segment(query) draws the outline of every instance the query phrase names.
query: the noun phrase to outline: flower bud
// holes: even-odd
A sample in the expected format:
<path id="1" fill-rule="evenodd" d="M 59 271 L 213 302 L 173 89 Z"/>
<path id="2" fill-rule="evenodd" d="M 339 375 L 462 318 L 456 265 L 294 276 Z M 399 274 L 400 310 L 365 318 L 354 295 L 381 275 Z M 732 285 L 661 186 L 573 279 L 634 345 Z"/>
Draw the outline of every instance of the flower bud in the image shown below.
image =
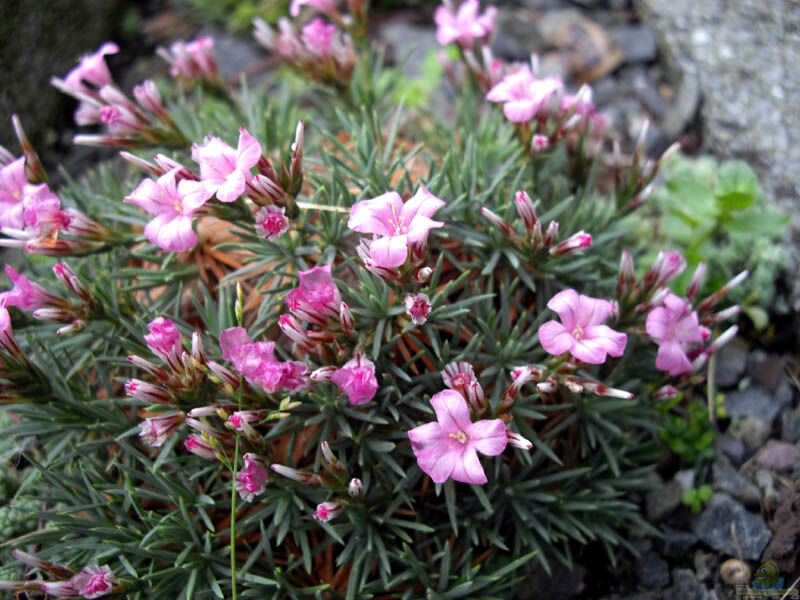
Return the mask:
<path id="1" fill-rule="evenodd" d="M 327 469 L 333 473 L 346 473 L 346 469 L 331 449 L 327 441 L 323 441 L 321 444 L 321 450 L 323 457 L 322 463 Z"/>
<path id="2" fill-rule="evenodd" d="M 316 509 L 314 514 L 314 518 L 323 522 L 327 522 L 338 516 L 342 509 L 342 503 L 338 501 L 330 501 L 319 504 Z"/>
<path id="3" fill-rule="evenodd" d="M 133 87 L 133 95 L 141 107 L 155 114 L 162 121 L 167 120 L 163 117 L 168 117 L 168 114 L 162 102 L 162 99 L 154 82 L 148 79 Z"/>
<path id="4" fill-rule="evenodd" d="M 417 285 L 421 285 L 427 282 L 430 278 L 433 272 L 433 269 L 429 267 L 422 267 L 416 271 L 414 277 L 414 281 Z"/>
<path id="5" fill-rule="evenodd" d="M 271 241 L 275 241 L 281 237 L 289 229 L 290 223 L 288 219 L 285 215 L 285 208 L 271 205 L 261 207 L 255 217 L 255 226 L 257 234 L 264 239 Z"/>
<path id="6" fill-rule="evenodd" d="M 550 249 L 550 254 L 558 256 L 565 255 L 591 246 L 592 236 L 584 231 L 580 231 Z"/>
<path id="7" fill-rule="evenodd" d="M 353 336 L 355 329 L 355 323 L 353 315 L 348 306 L 345 302 L 341 302 L 339 309 L 339 318 L 342 329 L 347 336 Z"/>
<path id="8" fill-rule="evenodd" d="M 47 182 L 47 176 L 44 167 L 27 136 L 24 130 L 19 117 L 17 114 L 12 114 L 12 122 L 15 133 L 25 158 L 24 165 L 26 177 L 27 181 L 32 184 L 37 184 L 43 182 Z"/>
<path id="9" fill-rule="evenodd" d="M 732 318 L 738 315 L 741 311 L 743 307 L 736 305 L 724 310 L 718 312 L 704 319 L 704 322 L 711 323 L 715 323 Z"/>
<path id="10" fill-rule="evenodd" d="M 699 305 L 697 309 L 698 313 L 702 313 L 706 312 L 712 308 L 734 288 L 744 281 L 749 276 L 749 271 L 745 270 L 737 275 L 718 290 L 703 300 Z"/>
<path id="11" fill-rule="evenodd" d="M 364 488 L 361 480 L 357 478 L 352 478 L 348 485 L 348 494 L 353 498 L 362 497 L 364 494 Z"/>
<path id="12" fill-rule="evenodd" d="M 67 323 L 72 321 L 76 315 L 70 309 L 46 307 L 48 308 L 40 308 L 33 311 L 33 317 L 39 320 Z"/>
<path id="13" fill-rule="evenodd" d="M 142 441 L 150 447 L 160 447 L 173 431 L 184 422 L 185 416 L 184 412 L 179 412 L 145 419 L 140 425 L 140 431 L 139 436 Z"/>
<path id="14" fill-rule="evenodd" d="M 542 230 L 542 225 L 540 221 L 537 221 L 534 225 L 532 230 L 531 239 L 531 248 L 535 250 L 542 246 L 544 242 Z"/>
<path id="15" fill-rule="evenodd" d="M 705 275 L 706 269 L 706 265 L 704 262 L 700 262 L 697 266 L 687 289 L 686 296 L 690 303 L 694 301 L 702 285 Z"/>
<path id="16" fill-rule="evenodd" d="M 507 440 L 508 444 L 514 447 L 524 450 L 528 450 L 532 449 L 533 445 L 529 440 L 519 434 L 509 429 L 506 429 Z"/>
<path id="17" fill-rule="evenodd" d="M 59 281 L 68 289 L 77 296 L 84 302 L 89 303 L 92 299 L 88 290 L 72 269 L 65 263 L 59 263 L 53 266 L 53 271 Z"/>
<path id="18" fill-rule="evenodd" d="M 209 460 L 218 460 L 217 453 L 212 445 L 207 442 L 203 437 L 197 434 L 190 434 L 185 440 L 184 445 L 186 449 L 195 454 Z"/>
<path id="19" fill-rule="evenodd" d="M 734 325 L 726 330 L 715 339 L 707 350 L 708 354 L 713 353 L 717 351 L 735 337 L 738 332 L 738 326 Z"/>
<path id="20" fill-rule="evenodd" d="M 329 381 L 334 373 L 339 369 L 334 366 L 325 366 L 317 369 L 310 374 L 310 380 L 317 382 L 322 382 Z"/>
<path id="21" fill-rule="evenodd" d="M 279 317 L 279 326 L 282 332 L 294 342 L 302 349 L 307 352 L 318 352 L 318 347 L 309 336 L 307 329 L 292 315 L 288 314 L 284 314 Z"/>
<path id="22" fill-rule="evenodd" d="M 518 213 L 529 235 L 532 234 L 534 225 L 538 220 L 536 212 L 532 201 L 529 195 L 524 191 L 519 190 L 515 195 L 514 200 Z"/>
<path id="23" fill-rule="evenodd" d="M 559 235 L 559 225 L 558 221 L 551 221 L 544 235 L 543 244 L 544 248 L 548 248 L 557 242 Z"/>
<path id="24" fill-rule="evenodd" d="M 667 385 L 660 388 L 653 393 L 653 397 L 655 401 L 661 402 L 669 400 L 675 398 L 679 393 L 677 388 L 671 385 Z"/>
<path id="25" fill-rule="evenodd" d="M 285 477 L 286 477 L 304 485 L 323 485 L 323 480 L 319 475 L 314 473 L 304 472 L 279 464 L 272 464 L 271 469 Z"/>
<path id="26" fill-rule="evenodd" d="M 627 250 L 623 250 L 620 263 L 617 281 L 616 295 L 619 300 L 623 300 L 632 288 L 635 282 L 635 271 L 633 259 Z"/>
<path id="27" fill-rule="evenodd" d="M 232 386 L 230 387 L 237 390 L 240 385 L 241 381 L 239 376 L 235 374 L 230 370 L 214 361 L 208 361 L 206 364 L 211 372 L 225 385 Z"/>
<path id="28" fill-rule="evenodd" d="M 70 324 L 60 328 L 56 331 L 57 335 L 62 336 L 69 335 L 80 332 L 87 326 L 87 322 L 82 319 L 76 319 Z"/>
<path id="29" fill-rule="evenodd" d="M 415 325 L 421 325 L 426 323 L 432 308 L 430 299 L 425 293 L 419 293 L 412 295 L 406 295 L 404 298 L 404 303 L 406 307 L 406 313 L 411 317 L 412 321 Z"/>
<path id="30" fill-rule="evenodd" d="M 531 145 L 531 150 L 532 154 L 537 155 L 545 151 L 549 147 L 550 143 L 549 138 L 545 135 L 540 134 L 536 134 L 532 136 Z"/>
<path id="31" fill-rule="evenodd" d="M 479 209 L 480 215 L 487 219 L 491 223 L 500 231 L 509 242 L 516 244 L 520 244 L 521 240 L 520 236 L 514 230 L 512 226 L 486 207 L 483 207 Z"/>
<path id="32" fill-rule="evenodd" d="M 199 332 L 195 331 L 192 335 L 191 354 L 192 358 L 196 361 L 202 364 L 206 362 L 206 356 L 203 345 L 201 336 Z"/>

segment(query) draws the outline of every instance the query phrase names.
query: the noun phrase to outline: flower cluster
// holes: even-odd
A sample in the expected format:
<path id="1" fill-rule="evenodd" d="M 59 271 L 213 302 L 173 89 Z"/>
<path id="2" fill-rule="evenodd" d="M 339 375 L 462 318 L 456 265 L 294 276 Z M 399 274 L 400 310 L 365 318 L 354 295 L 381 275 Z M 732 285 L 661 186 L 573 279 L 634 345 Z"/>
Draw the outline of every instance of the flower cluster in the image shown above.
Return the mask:
<path id="1" fill-rule="evenodd" d="M 221 83 L 220 72 L 213 52 L 214 38 L 203 36 L 189 42 L 185 42 L 180 40 L 172 43 L 169 49 L 162 47 L 156 49 L 157 54 L 170 64 L 170 74 L 178 80 L 186 83 L 196 81 L 217 85 Z"/>
<path id="2" fill-rule="evenodd" d="M 0 590 L 11 590 L 23 593 L 42 593 L 55 598 L 77 597 L 89 600 L 123 592 L 127 585 L 120 582 L 114 575 L 111 569 L 105 565 L 91 565 L 76 573 L 73 569 L 65 565 L 42 560 L 33 555 L 14 549 L 13 556 L 27 566 L 38 569 L 56 578 L 52 581 L 0 581 Z"/>

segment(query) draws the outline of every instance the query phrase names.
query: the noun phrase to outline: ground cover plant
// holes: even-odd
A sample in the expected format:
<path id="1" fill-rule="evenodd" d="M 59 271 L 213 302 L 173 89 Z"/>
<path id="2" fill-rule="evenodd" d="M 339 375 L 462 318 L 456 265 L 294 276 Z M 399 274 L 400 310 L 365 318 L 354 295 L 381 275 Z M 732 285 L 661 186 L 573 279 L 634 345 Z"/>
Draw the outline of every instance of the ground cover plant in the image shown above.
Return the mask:
<path id="1" fill-rule="evenodd" d="M 28 470 L 5 492 L 37 522 L 4 542 L 2 590 L 36 597 L 221 598 L 510 598 L 527 562 L 569 564 L 579 545 L 600 542 L 613 563 L 632 532 L 652 532 L 629 493 L 642 489 L 659 453 L 659 402 L 672 401 L 704 379 L 708 358 L 737 331 L 725 324 L 740 308 L 723 308 L 726 294 L 747 276 L 743 272 L 705 297 L 699 294 L 707 268 L 700 262 L 684 289 L 667 287 L 687 268 L 682 254 L 662 247 L 639 278 L 634 261 L 643 243 L 630 237 L 632 219 L 647 200 L 662 161 L 644 157 L 641 142 L 626 155 L 609 141 L 587 85 L 570 93 L 558 79 L 537 76 L 537 63 L 507 65 L 490 56 L 494 11 L 470 1 L 437 9 L 438 40 L 454 50 L 443 68 L 455 91 L 449 106 L 404 108 L 399 79 L 369 44 L 365 1 L 294 0 L 276 29 L 256 19 L 255 37 L 288 67 L 268 89 L 230 88 L 220 78 L 210 37 L 159 49 L 172 77 L 141 83 L 128 94 L 117 87 L 103 57 L 120 49 L 108 42 L 53 84 L 78 100 L 75 121 L 90 128 L 74 142 L 120 149 L 120 157 L 56 188 L 15 119 L 22 155 L 2 151 L 0 244 L 20 251 L 0 308 L 1 399 L 11 413 L 5 436 L 19 441 Z"/>

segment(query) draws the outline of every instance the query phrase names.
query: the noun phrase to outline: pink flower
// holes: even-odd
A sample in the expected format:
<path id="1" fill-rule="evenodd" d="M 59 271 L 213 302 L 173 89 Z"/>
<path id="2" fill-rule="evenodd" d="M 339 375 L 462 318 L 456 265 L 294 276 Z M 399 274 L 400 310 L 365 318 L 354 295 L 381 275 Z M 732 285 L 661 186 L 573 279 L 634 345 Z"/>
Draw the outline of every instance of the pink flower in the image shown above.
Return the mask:
<path id="1" fill-rule="evenodd" d="M 281 389 L 290 393 L 298 391 L 304 388 L 308 385 L 307 367 L 304 363 L 295 361 L 280 362 L 274 359 L 274 342 L 258 342 L 254 343 L 245 330 L 240 327 L 225 329 L 220 335 L 219 340 L 223 358 L 232 362 L 235 368 L 243 374 L 249 382 L 262 388 L 269 393 L 274 393 Z"/>
<path id="2" fill-rule="evenodd" d="M 317 507 L 314 514 L 314 518 L 323 522 L 327 522 L 338 516 L 343 507 L 340 501 L 329 501 L 319 504 Z"/>
<path id="3" fill-rule="evenodd" d="M 550 77 L 538 80 L 534 78 L 529 68 L 525 67 L 513 73 L 506 76 L 488 92 L 487 99 L 492 102 L 502 102 L 505 116 L 512 122 L 526 122 L 530 120 L 562 90 L 564 84 L 556 78 Z"/>
<path id="4" fill-rule="evenodd" d="M 48 306 L 60 306 L 64 304 L 64 300 L 48 292 L 41 286 L 32 282 L 24 275 L 20 274 L 10 265 L 6 265 L 5 269 L 14 286 L 11 291 L 0 294 L 0 302 L 4 306 L 16 306 L 24 310 L 34 310 L 41 307 Z"/>
<path id="5" fill-rule="evenodd" d="M 404 299 L 407 314 L 411 317 L 414 324 L 419 325 L 426 323 L 429 314 L 430 314 L 432 307 L 429 297 L 424 292 L 412 295 L 406 295 Z"/>
<path id="6" fill-rule="evenodd" d="M 434 16 L 434 20 L 437 26 L 437 41 L 443 45 L 456 41 L 465 48 L 472 49 L 474 39 L 487 38 L 494 29 L 495 7 L 489 6 L 483 15 L 478 15 L 479 5 L 479 0 L 466 0 L 459 5 L 455 15 L 447 5 L 442 5 L 437 8 Z"/>
<path id="7" fill-rule="evenodd" d="M 331 274 L 331 265 L 327 264 L 304 271 L 298 273 L 300 285 L 286 293 L 286 303 L 289 309 L 297 318 L 324 326 L 331 319 L 338 319 L 340 314 L 341 296 Z"/>
<path id="8" fill-rule="evenodd" d="M 149 323 L 148 326 L 150 333 L 144 336 L 146 342 L 151 351 L 161 357 L 165 362 L 170 363 L 179 360 L 183 349 L 182 345 L 180 332 L 172 321 L 163 317 L 158 317 Z"/>
<path id="9" fill-rule="evenodd" d="M 171 65 L 170 74 L 174 77 L 190 81 L 197 79 L 202 79 L 213 82 L 218 79 L 219 75 L 218 67 L 213 52 L 214 39 L 205 35 L 188 43 L 180 40 L 171 44 L 169 51 L 162 47 L 157 48 L 157 54 Z"/>
<path id="10" fill-rule="evenodd" d="M 320 18 L 316 18 L 307 25 L 302 28 L 302 39 L 309 51 L 317 56 L 324 58 L 331 55 L 333 37 L 336 30 L 336 26 L 332 24 L 327 24 Z"/>
<path id="11" fill-rule="evenodd" d="M 378 389 L 378 384 L 375 374 L 375 366 L 373 362 L 365 358 L 362 353 L 357 353 L 355 357 L 348 362 L 331 376 L 331 381 L 337 385 L 348 397 L 350 404 L 355 405 L 361 405 L 367 403 L 373 399 Z"/>
<path id="12" fill-rule="evenodd" d="M 186 415 L 182 412 L 148 418 L 144 421 L 140 423 L 140 431 L 139 436 L 142 441 L 151 447 L 160 447 L 174 430 L 184 422 Z"/>
<path id="13" fill-rule="evenodd" d="M 38 236 L 42 237 L 49 236 L 61 230 L 68 230 L 72 220 L 69 213 L 61 210 L 59 198 L 49 188 L 47 184 L 42 183 L 38 185 L 29 185 L 25 186 L 23 204 L 25 225 L 35 231 Z"/>
<path id="14" fill-rule="evenodd" d="M 480 411 L 485 408 L 485 395 L 482 387 L 476 377 L 472 365 L 466 362 L 461 361 L 450 363 L 443 368 L 442 377 L 445 386 L 458 392 L 467 399 L 472 407 L 476 410 Z"/>
<path id="15" fill-rule="evenodd" d="M 686 353 L 686 347 L 692 343 L 702 343 L 704 339 L 699 322 L 697 312 L 690 312 L 691 304 L 687 301 L 671 293 L 665 299 L 663 305 L 653 309 L 648 315 L 646 322 L 647 333 L 659 344 L 659 348 L 656 363 L 658 369 L 669 372 L 673 376 L 688 372 L 692 369 L 692 365 Z"/>
<path id="16" fill-rule="evenodd" d="M 425 242 L 430 229 L 441 227 L 445 224 L 429 218 L 446 203 L 432 194 L 422 185 L 416 194 L 404 204 L 398 192 L 388 192 L 375 198 L 357 202 L 351 209 L 347 227 L 361 233 L 369 233 L 380 236 L 369 244 L 369 255 L 379 267 L 388 268 L 398 267 L 404 264 L 408 256 L 409 244 Z"/>
<path id="17" fill-rule="evenodd" d="M 285 208 L 272 205 L 262 207 L 256 214 L 255 219 L 256 232 L 259 236 L 270 241 L 274 241 L 280 238 L 289 228 L 289 220 L 285 217 Z"/>
<path id="18" fill-rule="evenodd" d="M 248 411 L 241 411 L 233 412 L 227 421 L 226 426 L 232 427 L 235 430 L 244 433 L 248 438 L 255 439 L 257 433 L 252 425 L 262 420 L 267 414 L 265 410 L 250 410 Z"/>
<path id="19" fill-rule="evenodd" d="M 70 581 L 72 587 L 76 589 L 81 596 L 88 599 L 98 598 L 112 593 L 114 585 L 119 583 L 119 582 L 109 567 L 105 565 L 101 566 L 93 565 L 85 568 L 79 573 L 72 577 Z"/>
<path id="20" fill-rule="evenodd" d="M 438 422 L 427 423 L 408 431 L 414 453 L 417 458 L 420 468 L 432 478 L 435 483 L 442 483 L 451 477 L 455 481 L 474 484 L 486 483 L 487 479 L 476 452 L 491 456 L 501 455 L 507 445 L 506 427 L 501 419 L 483 420 L 472 423 L 466 401 L 462 395 L 452 390 L 445 390 L 433 396 L 431 400 Z"/>
<path id="21" fill-rule="evenodd" d="M 176 177 L 180 169 L 176 168 L 164 174 L 155 181 L 148 179 L 143 180 L 131 194 L 122 201 L 134 204 L 155 216 L 146 226 L 144 232 L 148 240 L 164 250 L 180 252 L 191 250 L 197 242 L 197 237 L 192 227 L 193 217 L 196 212 L 214 194 L 214 188 L 201 182 L 186 180 L 176 181 Z"/>
<path id="22" fill-rule="evenodd" d="M 217 199 L 223 202 L 232 202 L 244 194 L 247 182 L 252 178 L 250 169 L 257 164 L 261 156 L 261 147 L 257 140 L 243 128 L 241 128 L 237 148 L 234 149 L 217 137 L 206 137 L 202 146 L 194 144 L 192 148 L 192 159 L 200 165 L 201 180 L 212 188 L 216 195 Z"/>
<path id="23" fill-rule="evenodd" d="M 246 453 L 244 456 L 245 468 L 237 473 L 235 486 L 241 498 L 248 502 L 252 502 L 254 497 L 264 492 L 266 484 L 269 478 L 268 471 L 264 466 L 263 461 L 255 453 Z"/>
<path id="24" fill-rule="evenodd" d="M 605 300 L 592 298 L 578 294 L 573 288 L 557 293 L 546 306 L 560 315 L 561 323 L 554 320 L 543 323 L 538 332 L 541 345 L 550 354 L 559 355 L 569 351 L 575 358 L 591 364 L 602 364 L 606 359 L 607 353 L 616 358 L 623 354 L 628 336 L 602 324 L 612 312 L 613 308 L 612 304 Z"/>
<path id="25" fill-rule="evenodd" d="M 217 460 L 217 456 L 215 450 L 209 443 L 205 441 L 201 435 L 195 434 L 190 434 L 184 442 L 185 448 L 191 452 L 201 457 L 211 460 Z"/>
<path id="26" fill-rule="evenodd" d="M 550 254 L 555 255 L 565 255 L 590 246 L 592 242 L 592 236 L 584 231 L 579 231 L 550 249 Z"/>
<path id="27" fill-rule="evenodd" d="M 326 14 L 334 12 L 336 10 L 337 0 L 292 0 L 289 11 L 291 16 L 295 17 L 299 16 L 302 6 L 308 6 Z"/>
<path id="28" fill-rule="evenodd" d="M 84 56 L 77 65 L 65 77 L 65 85 L 76 92 L 91 94 L 106 85 L 114 84 L 112 78 L 105 61 L 105 55 L 115 54 L 120 50 L 114 42 L 105 42 L 95 53 Z M 92 84 L 93 88 L 88 87 L 86 83 Z"/>
<path id="29" fill-rule="evenodd" d="M 20 158 L 0 168 L 0 227 L 7 227 L 21 229 L 25 226 L 23 215 L 23 202 L 24 190 L 28 183 L 25 174 L 25 157 Z"/>

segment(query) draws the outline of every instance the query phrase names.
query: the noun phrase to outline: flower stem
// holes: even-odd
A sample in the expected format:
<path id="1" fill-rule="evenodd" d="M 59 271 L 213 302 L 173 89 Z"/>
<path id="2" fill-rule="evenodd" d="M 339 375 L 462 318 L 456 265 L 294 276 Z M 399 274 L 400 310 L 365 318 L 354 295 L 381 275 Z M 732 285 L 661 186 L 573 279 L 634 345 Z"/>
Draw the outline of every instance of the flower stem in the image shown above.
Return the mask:
<path id="1" fill-rule="evenodd" d="M 237 596 L 236 585 L 236 565 L 235 542 L 236 508 L 236 482 L 238 466 L 239 442 L 239 435 L 237 431 L 235 448 L 234 461 L 232 472 L 231 489 L 231 523 L 230 546 L 231 575 L 232 591 L 232 600 L 236 600 Z"/>

